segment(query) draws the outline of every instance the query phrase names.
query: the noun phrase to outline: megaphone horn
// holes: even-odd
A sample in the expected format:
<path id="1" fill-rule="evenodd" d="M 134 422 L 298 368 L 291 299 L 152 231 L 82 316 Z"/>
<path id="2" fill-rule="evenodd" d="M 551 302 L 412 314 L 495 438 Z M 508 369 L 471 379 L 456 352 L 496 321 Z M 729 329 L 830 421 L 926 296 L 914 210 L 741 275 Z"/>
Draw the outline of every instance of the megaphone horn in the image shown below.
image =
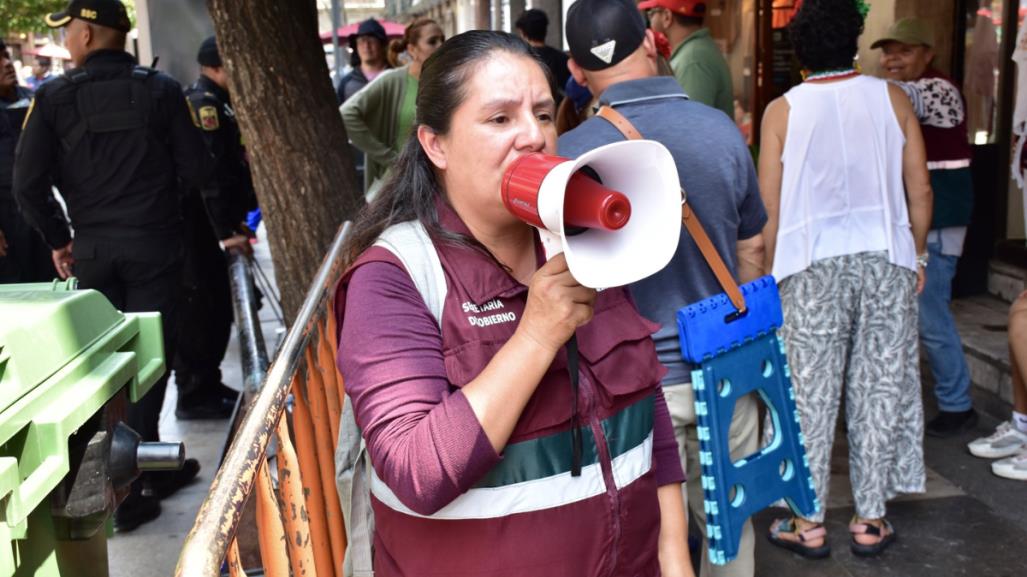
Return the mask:
<path id="1" fill-rule="evenodd" d="M 675 253 L 680 234 L 680 186 L 673 158 L 664 146 L 652 141 L 636 140 L 610 144 L 593 150 L 574 160 L 538 153 L 522 156 L 507 169 L 502 182 L 502 199 L 508 211 L 539 230 L 548 258 L 564 251 L 572 275 L 583 285 L 595 288 L 619 286 L 634 282 L 661 270 Z"/>
<path id="2" fill-rule="evenodd" d="M 621 229 L 630 219 L 631 205 L 625 194 L 603 187 L 597 176 L 592 176 L 587 166 L 570 176 L 566 186 L 567 191 L 563 201 L 563 217 L 565 225 L 577 229 L 597 228 L 607 230 Z M 568 162 L 566 158 L 538 153 L 521 156 L 506 172 L 502 188 L 503 200 L 509 211 L 526 222 L 540 228 L 547 228 L 538 211 L 538 195 L 541 183 L 549 172 L 559 165 Z"/>

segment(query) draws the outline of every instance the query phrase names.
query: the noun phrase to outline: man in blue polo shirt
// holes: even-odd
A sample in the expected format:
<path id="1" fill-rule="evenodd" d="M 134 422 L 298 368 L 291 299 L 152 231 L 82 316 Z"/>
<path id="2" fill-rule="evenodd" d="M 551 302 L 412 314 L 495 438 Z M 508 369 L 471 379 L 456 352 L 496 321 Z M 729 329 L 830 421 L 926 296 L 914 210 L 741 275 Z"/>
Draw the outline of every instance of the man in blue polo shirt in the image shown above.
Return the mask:
<path id="1" fill-rule="evenodd" d="M 600 104 L 611 106 L 626 117 L 644 137 L 665 144 L 676 161 L 682 188 L 687 192 L 689 202 L 727 266 L 741 283 L 762 276 L 763 242 L 760 233 L 767 219 L 758 188 L 756 174 L 747 148 L 732 120 L 714 108 L 689 100 L 673 77 L 657 77 L 655 41 L 632 0 L 576 0 L 567 14 L 566 35 L 571 54 L 569 66 L 575 80 L 600 96 Z M 670 264 L 661 272 L 630 286 L 641 314 L 663 326 L 654 336 L 660 361 L 670 369 L 663 382 L 683 464 L 693 482 L 687 483 L 687 502 L 702 531 L 706 528 L 699 469 L 693 395 L 690 380 L 691 367 L 682 361 L 674 313 L 681 307 L 723 291 L 692 238 L 683 229 L 679 247 Z M 559 138 L 558 154 L 572 158 L 599 146 L 625 139 L 606 119 L 594 117 Z M 735 460 L 758 450 L 758 421 L 756 401 L 748 396 L 738 402 L 731 425 L 729 445 Z M 736 560 L 724 566 L 711 567 L 704 547 L 702 576 L 752 577 L 754 571 L 752 526 L 747 522 Z"/>

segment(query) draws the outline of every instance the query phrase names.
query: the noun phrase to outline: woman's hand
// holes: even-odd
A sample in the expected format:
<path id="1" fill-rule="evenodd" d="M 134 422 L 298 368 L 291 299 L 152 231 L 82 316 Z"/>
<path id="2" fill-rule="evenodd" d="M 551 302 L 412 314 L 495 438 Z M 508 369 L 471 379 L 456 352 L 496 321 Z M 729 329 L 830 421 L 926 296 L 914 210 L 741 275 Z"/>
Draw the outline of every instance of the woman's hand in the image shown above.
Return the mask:
<path id="1" fill-rule="evenodd" d="M 574 279 L 569 270 L 564 255 L 559 253 L 534 273 L 530 282 L 525 309 L 517 331 L 546 350 L 556 353 L 570 338 L 576 329 L 590 321 L 593 315 L 593 307 L 596 297 L 596 291 L 581 285 Z"/>

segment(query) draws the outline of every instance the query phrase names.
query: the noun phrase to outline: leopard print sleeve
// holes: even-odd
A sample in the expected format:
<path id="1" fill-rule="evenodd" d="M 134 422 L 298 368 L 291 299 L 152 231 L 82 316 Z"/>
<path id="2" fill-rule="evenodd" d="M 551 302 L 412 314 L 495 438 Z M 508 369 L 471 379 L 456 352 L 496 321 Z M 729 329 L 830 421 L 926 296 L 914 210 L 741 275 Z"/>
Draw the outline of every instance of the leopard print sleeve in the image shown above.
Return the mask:
<path id="1" fill-rule="evenodd" d="M 921 124 L 942 128 L 951 128 L 959 125 L 965 120 L 965 111 L 962 98 L 957 87 L 950 82 L 942 78 L 927 78 L 911 82 L 893 82 L 904 90 L 913 104 L 915 113 Z"/>

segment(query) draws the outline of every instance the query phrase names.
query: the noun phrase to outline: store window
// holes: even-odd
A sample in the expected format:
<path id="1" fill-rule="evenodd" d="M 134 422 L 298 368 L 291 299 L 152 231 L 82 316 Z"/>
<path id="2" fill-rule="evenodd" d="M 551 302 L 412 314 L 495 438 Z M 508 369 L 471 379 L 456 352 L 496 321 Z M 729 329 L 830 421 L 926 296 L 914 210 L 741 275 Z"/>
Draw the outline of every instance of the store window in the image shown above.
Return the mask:
<path id="1" fill-rule="evenodd" d="M 771 44 L 773 52 L 770 68 L 770 78 L 775 94 L 782 94 L 801 81 L 801 76 L 799 71 L 794 49 L 790 39 L 788 27 L 801 5 L 801 0 L 773 0 L 771 16 Z"/>
<path id="2" fill-rule="evenodd" d="M 1018 23 L 1022 21 L 1027 10 L 1027 0 L 971 0 L 967 3 L 966 18 L 965 54 L 963 91 L 967 106 L 967 120 L 968 136 L 972 144 L 982 145 L 994 143 L 996 139 L 996 127 L 998 120 L 998 108 L 997 104 L 1001 68 L 1000 49 L 1003 33 L 1015 33 L 1017 27 L 1006 27 L 1002 17 L 1008 1 L 1019 2 Z"/>

